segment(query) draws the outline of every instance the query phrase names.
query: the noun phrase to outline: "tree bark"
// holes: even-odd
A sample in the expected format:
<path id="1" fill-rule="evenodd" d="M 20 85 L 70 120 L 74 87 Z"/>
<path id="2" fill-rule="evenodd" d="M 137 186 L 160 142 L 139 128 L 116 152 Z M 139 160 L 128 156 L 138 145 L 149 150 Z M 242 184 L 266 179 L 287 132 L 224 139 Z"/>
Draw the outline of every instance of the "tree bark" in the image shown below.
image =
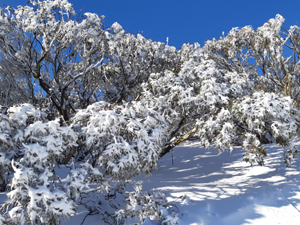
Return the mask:
<path id="1" fill-rule="evenodd" d="M 161 158 L 169 152 L 175 147 L 179 144 L 183 142 L 184 141 L 188 140 L 192 134 L 195 134 L 193 133 L 197 132 L 197 128 L 195 128 L 191 130 L 181 137 L 182 138 L 177 139 L 173 142 L 163 148 L 159 155 L 159 158 Z"/>

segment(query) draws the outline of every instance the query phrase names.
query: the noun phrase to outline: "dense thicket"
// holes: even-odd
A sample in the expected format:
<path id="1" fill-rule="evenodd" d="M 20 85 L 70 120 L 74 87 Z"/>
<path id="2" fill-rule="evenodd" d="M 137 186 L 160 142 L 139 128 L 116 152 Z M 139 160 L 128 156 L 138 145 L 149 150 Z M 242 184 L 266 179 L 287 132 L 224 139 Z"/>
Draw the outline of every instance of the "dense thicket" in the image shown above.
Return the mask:
<path id="1" fill-rule="evenodd" d="M 9 7 L 0 10 L 0 102 L 1 106 L 0 129 L 0 182 L 2 191 L 8 191 L 9 202 L 3 205 L 0 220 L 7 224 L 60 224 L 62 219 L 74 215 L 77 205 L 83 205 L 92 213 L 102 214 L 103 220 L 123 223 L 129 217 L 139 217 L 142 224 L 146 217 L 157 220 L 162 224 L 176 224 L 177 216 L 160 191 L 148 196 L 138 184 L 129 198 L 129 205 L 124 209 L 117 207 L 111 199 L 117 192 L 122 193 L 125 183 L 131 183 L 130 179 L 139 174 L 150 174 L 152 169 L 157 167 L 157 161 L 177 145 L 187 140 L 197 140 L 205 147 L 213 146 L 220 151 L 233 150 L 235 146 L 242 146 L 245 151 L 244 159 L 252 164 L 257 163 L 262 165 L 267 154 L 263 144 L 276 143 L 283 147 L 284 160 L 289 167 L 299 151 L 292 143 L 292 139 L 299 135 L 300 121 L 299 103 L 300 99 L 299 77 L 300 42 L 299 27 L 293 26 L 288 29 L 283 28 L 284 19 L 280 14 L 255 30 L 250 26 L 232 29 L 228 35 L 209 41 L 202 47 L 198 44 L 183 44 L 179 50 L 166 44 L 128 33 L 117 23 L 106 29 L 101 22 L 104 18 L 92 13 L 76 16 L 71 4 L 66 0 L 31 0 L 28 5 L 14 9 Z"/>

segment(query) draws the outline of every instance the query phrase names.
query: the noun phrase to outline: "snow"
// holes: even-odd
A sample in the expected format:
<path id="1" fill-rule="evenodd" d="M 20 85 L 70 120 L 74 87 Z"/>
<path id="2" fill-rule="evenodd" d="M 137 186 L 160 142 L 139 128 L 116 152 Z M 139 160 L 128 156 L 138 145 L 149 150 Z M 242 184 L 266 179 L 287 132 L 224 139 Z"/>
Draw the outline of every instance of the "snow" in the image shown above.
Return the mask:
<path id="1" fill-rule="evenodd" d="M 218 150 L 212 149 L 207 150 L 192 144 L 184 147 L 178 147 L 174 149 L 173 159 L 174 165 L 172 165 L 172 157 L 171 152 L 159 161 L 159 169 L 154 171 L 149 181 L 142 177 L 137 177 L 143 181 L 144 189 L 150 192 L 153 188 L 162 190 L 168 196 L 168 201 L 176 204 L 180 211 L 179 224 L 202 225 L 213 225 L 217 224 L 228 225 L 245 225 L 286 224 L 293 225 L 299 224 L 300 218 L 300 162 L 298 158 L 291 168 L 287 168 L 282 159 L 283 155 L 283 150 L 279 147 L 275 145 L 267 145 L 268 156 L 265 162 L 265 166 L 251 166 L 242 160 L 244 152 L 240 147 L 231 152 L 225 152 L 218 156 Z M 91 216 L 85 220 L 85 224 L 96 224 L 97 216 Z M 72 218 L 67 224 L 81 224 Z M 296 145 L 300 145 L 300 142 L 295 142 Z"/>
<path id="2" fill-rule="evenodd" d="M 166 191 L 166 195 L 171 197 L 167 200 L 177 202 L 181 214 L 179 224 L 203 224 L 207 225 L 220 224 L 236 225 L 241 224 L 299 224 L 300 215 L 299 160 L 294 163 L 292 168 L 286 169 L 282 159 L 282 149 L 274 145 L 270 145 L 267 149 L 269 155 L 264 166 L 252 166 L 242 161 L 243 150 L 237 148 L 233 153 L 225 152 L 218 156 L 217 150 L 213 149 L 207 150 L 193 146 L 176 148 L 174 151 L 174 166 L 171 165 L 171 155 L 166 156 L 159 163 L 160 167 L 158 171 L 155 171 L 149 181 L 144 181 L 144 185 L 150 189 L 155 187 Z M 186 196 L 192 201 L 188 203 L 180 204 L 180 196 Z"/>
<path id="3" fill-rule="evenodd" d="M 285 224 L 294 225 L 299 224 L 300 218 L 300 160 L 296 159 L 291 168 L 287 168 L 283 161 L 283 149 L 275 145 L 266 145 L 268 155 L 265 161 L 265 166 L 260 166 L 256 165 L 252 166 L 242 160 L 244 152 L 241 148 L 237 148 L 232 152 L 225 152 L 219 155 L 217 150 L 213 148 L 207 150 L 194 143 L 190 143 L 182 147 L 175 148 L 173 154 L 169 153 L 159 160 L 159 168 L 153 171 L 153 175 L 147 180 L 145 177 L 141 176 L 134 178 L 142 181 L 145 190 L 150 192 L 154 189 L 162 190 L 168 197 L 168 201 L 176 205 L 179 209 L 179 219 L 178 224 L 203 225 L 213 225 L 217 224 L 228 225 L 260 225 L 270 224 L 274 225 Z M 67 221 L 63 222 L 63 225 L 81 225 L 84 219 L 83 225 L 94 225 L 99 224 L 100 219 L 99 215 L 87 215 L 88 211 L 79 206 L 76 216 L 72 217 Z M 143 224 L 158 224 L 148 220 Z M 3 202 L 6 197 L 1 193 L 0 197 Z M 299 147 L 300 141 L 292 142 Z M 131 224 L 129 220 L 126 224 Z"/>

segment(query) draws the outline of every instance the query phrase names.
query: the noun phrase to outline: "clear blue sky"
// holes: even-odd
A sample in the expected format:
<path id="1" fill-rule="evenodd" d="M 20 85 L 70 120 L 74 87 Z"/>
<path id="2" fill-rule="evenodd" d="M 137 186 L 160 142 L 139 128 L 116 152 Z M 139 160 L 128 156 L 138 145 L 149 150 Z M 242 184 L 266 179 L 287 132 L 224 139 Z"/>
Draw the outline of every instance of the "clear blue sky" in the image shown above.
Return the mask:
<path id="1" fill-rule="evenodd" d="M 251 25 L 256 28 L 264 23 L 269 19 L 274 17 L 278 12 L 286 19 L 285 26 L 287 28 L 291 25 L 296 25 L 300 26 L 300 0 L 104 0 L 68 0 L 73 4 L 77 13 L 82 7 L 84 12 L 91 12 L 106 16 L 105 22 L 105 26 L 109 27 L 112 23 L 117 22 L 128 32 L 134 33 L 143 32 L 143 36 L 152 40 L 165 41 L 169 36 L 169 44 L 179 48 L 184 42 L 198 42 L 202 45 L 208 39 L 221 36 L 223 31 L 227 34 L 232 27 L 242 27 L 246 25 Z M 1 0 L 0 4 L 7 5 L 14 7 L 21 4 L 26 4 L 28 0 Z"/>

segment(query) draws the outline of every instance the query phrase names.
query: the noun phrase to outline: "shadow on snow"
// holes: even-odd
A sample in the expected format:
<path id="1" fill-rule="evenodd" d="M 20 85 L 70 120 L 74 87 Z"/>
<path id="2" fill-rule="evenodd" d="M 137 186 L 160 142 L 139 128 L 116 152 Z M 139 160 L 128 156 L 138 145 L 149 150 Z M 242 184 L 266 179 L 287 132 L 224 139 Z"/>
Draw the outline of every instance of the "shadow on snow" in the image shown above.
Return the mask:
<path id="1" fill-rule="evenodd" d="M 174 149 L 173 159 L 174 165 L 172 165 L 172 157 L 170 153 L 159 161 L 159 169 L 154 171 L 151 177 L 143 183 L 146 190 L 159 189 L 167 193 L 169 201 L 174 202 L 181 202 L 180 197 L 186 195 L 191 201 L 188 205 L 178 204 L 182 215 L 181 219 L 187 224 L 228 224 L 232 225 L 249 224 L 251 220 L 264 217 L 268 210 L 276 214 L 285 213 L 286 209 L 291 217 L 295 216 L 300 218 L 300 193 L 299 168 L 300 162 L 297 158 L 291 168 L 287 168 L 283 161 L 283 152 L 282 148 L 275 145 L 267 145 L 268 156 L 265 161 L 265 166 L 254 165 L 253 167 L 242 160 L 244 153 L 242 149 L 237 148 L 232 152 L 225 152 L 218 156 L 217 150 L 213 149 L 208 150 L 194 146 L 186 147 L 178 147 Z"/>

